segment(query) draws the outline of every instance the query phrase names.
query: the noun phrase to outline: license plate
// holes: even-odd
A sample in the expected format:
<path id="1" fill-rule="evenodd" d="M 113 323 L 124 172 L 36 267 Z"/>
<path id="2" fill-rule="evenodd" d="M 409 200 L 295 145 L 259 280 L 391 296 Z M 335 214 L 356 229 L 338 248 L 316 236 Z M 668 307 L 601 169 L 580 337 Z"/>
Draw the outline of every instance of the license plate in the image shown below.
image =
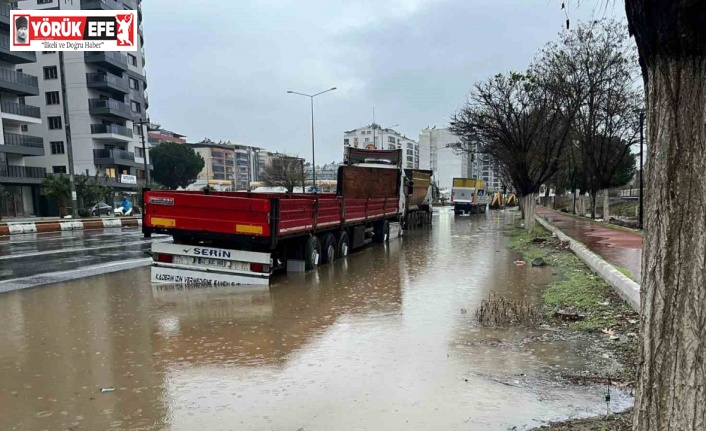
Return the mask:
<path id="1" fill-rule="evenodd" d="M 208 258 L 184 256 L 174 256 L 173 261 L 174 264 L 191 265 L 199 265 L 219 267 L 224 268 L 228 268 L 233 270 L 248 271 L 250 270 L 250 264 L 243 262 L 234 262 L 225 260 Z"/>

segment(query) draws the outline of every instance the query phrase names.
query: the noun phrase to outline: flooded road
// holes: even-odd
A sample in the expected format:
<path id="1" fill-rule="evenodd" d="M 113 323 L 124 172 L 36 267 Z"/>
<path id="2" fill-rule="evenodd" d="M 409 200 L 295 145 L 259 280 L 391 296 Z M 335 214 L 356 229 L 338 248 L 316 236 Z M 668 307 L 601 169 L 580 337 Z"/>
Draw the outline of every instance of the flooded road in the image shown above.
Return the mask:
<path id="1" fill-rule="evenodd" d="M 584 338 L 552 342 L 552 331 L 501 330 L 477 327 L 473 315 L 480 302 L 492 293 L 533 301 L 539 297 L 539 286 L 553 279 L 551 269 L 514 266 L 517 256 L 507 250 L 503 230 L 513 221 L 504 214 L 455 218 L 452 212 L 435 215 L 433 229 L 416 231 L 388 246 L 372 247 L 314 273 L 277 278 L 271 288 L 212 288 L 190 289 L 150 286 L 149 267 L 0 295 L 0 430 L 384 430 L 489 430 L 526 429 L 546 421 L 605 412 L 605 387 L 573 387 L 559 382 L 556 374 L 585 369 L 587 363 L 602 360 Z M 612 409 L 623 409 L 632 403 L 626 394 L 613 392 Z M 116 388 L 102 394 L 101 388 Z"/>

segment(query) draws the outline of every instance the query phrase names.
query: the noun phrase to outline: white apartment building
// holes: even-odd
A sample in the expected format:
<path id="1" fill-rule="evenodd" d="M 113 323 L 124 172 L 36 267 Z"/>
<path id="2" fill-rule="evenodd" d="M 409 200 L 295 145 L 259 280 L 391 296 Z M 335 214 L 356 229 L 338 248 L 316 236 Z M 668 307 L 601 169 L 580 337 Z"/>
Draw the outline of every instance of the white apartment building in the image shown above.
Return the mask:
<path id="1" fill-rule="evenodd" d="M 0 203 L 0 216 L 11 217 L 22 217 L 42 215 L 39 209 L 41 197 L 40 186 L 47 172 L 43 168 L 32 168 L 31 160 L 39 158 L 45 154 L 45 143 L 41 135 L 34 133 L 28 133 L 28 126 L 33 125 L 41 126 L 43 113 L 38 106 L 32 106 L 24 100 L 41 93 L 36 75 L 28 73 L 29 65 L 35 62 L 37 58 L 35 52 L 10 51 L 10 12 L 13 6 L 3 1 L 0 5 L 0 179 L 0 185 L 9 193 L 9 197 Z"/>
<path id="2" fill-rule="evenodd" d="M 145 182 L 145 157 L 149 161 L 141 140 L 143 134 L 146 140 L 147 126 L 139 121 L 148 121 L 147 111 L 149 104 L 147 92 L 141 0 L 27 0 L 19 2 L 20 9 L 101 10 L 138 10 L 137 50 L 133 52 L 64 52 L 64 77 L 67 101 L 62 98 L 62 69 L 58 52 L 48 51 L 37 53 L 37 62 L 24 67 L 23 71 L 39 77 L 39 94 L 26 96 L 25 103 L 41 108 L 42 124 L 31 124 L 25 129 L 29 134 L 43 138 L 45 155 L 28 161 L 27 165 L 44 168 L 50 173 L 68 173 L 66 123 L 64 104 L 68 105 L 74 173 L 105 176 L 106 184 L 117 190 L 129 190 Z"/>
<path id="3" fill-rule="evenodd" d="M 344 148 L 349 147 L 380 150 L 398 149 L 402 149 L 403 157 L 403 168 L 419 168 L 420 159 L 419 144 L 415 141 L 406 137 L 393 129 L 383 128 L 374 122 L 372 124 L 364 127 L 349 131 L 344 132 L 343 144 Z"/>
<path id="4" fill-rule="evenodd" d="M 450 189 L 453 183 L 453 178 L 465 178 L 470 176 L 470 155 L 465 152 L 461 152 L 453 148 L 461 142 L 458 137 L 454 135 L 446 128 L 440 129 L 435 128 L 431 129 L 427 128 L 422 130 L 419 137 L 420 155 L 420 169 L 425 169 L 432 170 L 437 186 L 441 189 Z"/>
<path id="5" fill-rule="evenodd" d="M 433 170 L 439 188 L 451 188 L 453 178 L 467 177 L 472 178 L 480 178 L 484 180 L 488 191 L 499 191 L 502 187 L 502 182 L 497 172 L 496 166 L 489 156 L 480 154 L 472 148 L 470 152 L 458 150 L 461 143 L 460 138 L 454 135 L 446 128 L 437 129 L 436 127 L 423 129 L 420 133 L 420 168 Z"/>

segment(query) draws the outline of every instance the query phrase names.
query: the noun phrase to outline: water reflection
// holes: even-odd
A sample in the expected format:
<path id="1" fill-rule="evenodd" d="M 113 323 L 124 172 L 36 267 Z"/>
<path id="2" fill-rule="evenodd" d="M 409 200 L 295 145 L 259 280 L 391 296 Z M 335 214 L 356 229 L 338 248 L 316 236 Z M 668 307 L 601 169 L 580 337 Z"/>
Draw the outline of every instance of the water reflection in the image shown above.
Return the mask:
<path id="1" fill-rule="evenodd" d="M 542 336 L 542 332 L 486 330 L 475 326 L 472 314 L 481 300 L 493 292 L 530 301 L 537 299 L 539 285 L 553 278 L 549 270 L 516 267 L 501 230 L 511 221 L 501 214 L 455 218 L 452 213 L 441 213 L 432 230 L 420 230 L 387 246 L 368 249 L 315 273 L 276 278 L 271 288 L 225 289 L 188 289 L 148 285 L 149 268 L 0 296 L 0 371 L 0 429 L 141 429 L 148 430 L 239 429 L 373 429 L 499 429 L 599 410 L 603 403 L 595 401 L 600 389 L 568 388 L 542 376 L 556 364 L 567 368 L 584 366 L 572 352 L 580 342 L 545 343 L 541 338 L 516 345 L 513 341 Z M 533 375 L 515 384 L 517 371 Z M 100 393 L 100 387 L 117 387 L 116 392 Z"/>

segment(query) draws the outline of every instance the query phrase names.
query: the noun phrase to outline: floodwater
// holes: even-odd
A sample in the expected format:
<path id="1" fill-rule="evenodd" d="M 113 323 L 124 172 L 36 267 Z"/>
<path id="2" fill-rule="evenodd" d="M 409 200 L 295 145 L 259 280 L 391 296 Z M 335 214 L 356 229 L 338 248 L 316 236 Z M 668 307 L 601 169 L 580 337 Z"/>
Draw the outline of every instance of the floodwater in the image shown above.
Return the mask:
<path id="1" fill-rule="evenodd" d="M 506 249 L 507 239 L 501 231 L 513 221 L 504 213 L 454 218 L 453 213 L 435 214 L 433 229 L 416 231 L 386 247 L 372 247 L 314 273 L 277 278 L 271 288 L 182 288 L 150 286 L 148 268 L 0 295 L 0 431 L 11 430 L 483 430 L 527 429 L 549 420 L 606 413 L 605 388 L 572 386 L 559 381 L 557 374 L 584 371 L 592 362 L 615 366 L 582 337 L 556 340 L 551 330 L 491 329 L 476 326 L 473 315 L 480 302 L 493 293 L 534 302 L 540 286 L 554 278 L 550 269 L 515 266 L 516 255 Z M 611 409 L 622 410 L 633 402 L 626 393 L 612 391 Z"/>

